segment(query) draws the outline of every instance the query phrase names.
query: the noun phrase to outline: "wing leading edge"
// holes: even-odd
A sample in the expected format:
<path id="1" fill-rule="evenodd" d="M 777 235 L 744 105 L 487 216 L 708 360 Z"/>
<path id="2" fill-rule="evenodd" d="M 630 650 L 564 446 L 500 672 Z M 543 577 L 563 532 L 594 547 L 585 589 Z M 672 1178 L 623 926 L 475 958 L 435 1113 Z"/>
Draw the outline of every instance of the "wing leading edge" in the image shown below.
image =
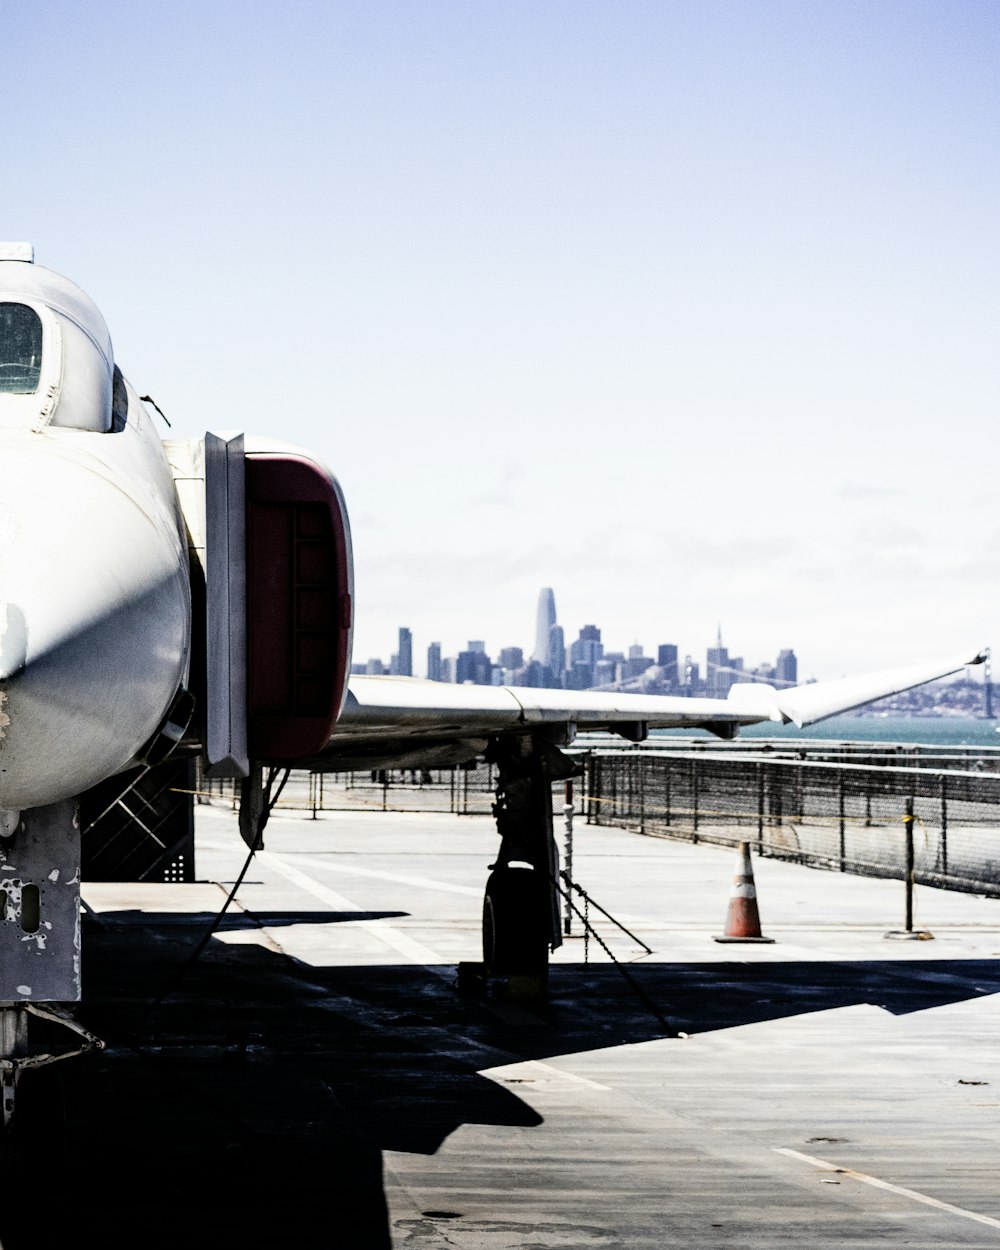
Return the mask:
<path id="1" fill-rule="evenodd" d="M 653 728 L 704 728 L 724 738 L 734 737 L 741 726 L 768 721 L 802 727 L 983 662 L 987 653 L 979 649 L 897 668 L 779 690 L 764 684 L 741 683 L 732 687 L 726 699 L 511 687 L 461 686 L 402 677 L 352 676 L 346 703 L 326 750 L 315 763 L 328 768 L 406 766 L 410 761 L 444 765 L 470 759 L 484 750 L 490 737 L 550 729 L 554 737 L 569 741 L 577 730 L 608 730 L 639 741 Z"/>

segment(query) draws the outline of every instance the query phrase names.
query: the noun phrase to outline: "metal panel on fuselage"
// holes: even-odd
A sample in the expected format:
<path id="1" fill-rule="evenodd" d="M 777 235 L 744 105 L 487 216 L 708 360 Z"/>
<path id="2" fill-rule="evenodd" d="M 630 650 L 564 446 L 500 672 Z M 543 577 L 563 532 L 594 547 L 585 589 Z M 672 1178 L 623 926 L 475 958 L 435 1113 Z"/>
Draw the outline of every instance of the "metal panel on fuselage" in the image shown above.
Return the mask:
<path id="1" fill-rule="evenodd" d="M 75 803 L 71 800 L 27 812 L 14 837 L 0 839 L 0 997 L 4 1002 L 76 1002 L 81 996 L 80 935 L 80 832 Z"/>

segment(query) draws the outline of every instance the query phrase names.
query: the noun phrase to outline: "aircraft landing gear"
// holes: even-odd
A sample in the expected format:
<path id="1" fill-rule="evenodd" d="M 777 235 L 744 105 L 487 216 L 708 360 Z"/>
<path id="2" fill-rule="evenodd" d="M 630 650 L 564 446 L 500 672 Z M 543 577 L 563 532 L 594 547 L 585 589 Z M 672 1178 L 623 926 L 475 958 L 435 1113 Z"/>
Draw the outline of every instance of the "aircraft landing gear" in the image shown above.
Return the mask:
<path id="1" fill-rule="evenodd" d="M 0 1143 L 0 1158 L 8 1160 L 36 1116 L 22 1106 L 21 1078 L 28 1074 L 29 1103 L 37 1104 L 54 1082 L 35 1070 L 103 1046 L 103 1042 L 78 1024 L 69 1014 L 69 1006 L 80 999 L 80 827 L 75 800 L 29 810 L 5 824 L 0 841 Z M 29 1039 L 29 1021 L 38 1035 Z"/>
<path id="2" fill-rule="evenodd" d="M 558 886 L 558 852 L 553 834 L 552 807 L 552 784 L 576 773 L 577 765 L 541 734 L 515 738 L 498 738 L 492 742 L 485 758 L 497 765 L 498 775 L 493 812 L 501 840 L 499 853 L 486 884 L 483 911 L 483 959 L 486 976 L 507 977 L 509 989 L 519 984 L 532 998 L 544 994 L 547 978 L 549 951 L 562 944 Z"/>
<path id="3" fill-rule="evenodd" d="M 50 1161 L 58 1156 L 61 1146 L 62 1122 L 62 1082 L 60 1073 L 40 1070 L 58 1062 L 104 1047 L 104 1042 L 84 1028 L 66 1012 L 52 1005 L 0 1003 L 0 1088 L 2 1095 L 0 1114 L 0 1163 L 8 1175 L 18 1174 L 23 1165 L 36 1164 L 40 1149 Z M 29 1021 L 33 1016 L 47 1033 L 43 1044 L 29 1043 Z M 65 1044 L 53 1049 L 55 1036 L 66 1038 Z"/>
<path id="4" fill-rule="evenodd" d="M 548 879 L 526 862 L 499 866 L 492 871 L 486 883 L 483 908 L 483 953 L 485 966 L 493 975 L 544 975 L 547 964 L 550 938 L 547 922 L 548 903 Z"/>

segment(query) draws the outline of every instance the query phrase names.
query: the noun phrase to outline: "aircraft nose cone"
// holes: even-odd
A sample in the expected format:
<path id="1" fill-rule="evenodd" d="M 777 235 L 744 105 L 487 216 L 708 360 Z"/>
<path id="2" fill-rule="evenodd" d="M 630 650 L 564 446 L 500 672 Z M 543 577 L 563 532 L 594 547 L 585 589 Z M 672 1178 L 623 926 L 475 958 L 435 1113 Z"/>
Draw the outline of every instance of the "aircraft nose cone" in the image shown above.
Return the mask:
<path id="1" fill-rule="evenodd" d="M 170 508 L 152 492 L 143 493 L 115 476 L 108 466 L 64 450 L 4 449 L 0 461 L 0 809 L 24 809 L 72 797 L 125 767 L 157 728 L 184 675 L 190 621 L 185 549 Z"/>

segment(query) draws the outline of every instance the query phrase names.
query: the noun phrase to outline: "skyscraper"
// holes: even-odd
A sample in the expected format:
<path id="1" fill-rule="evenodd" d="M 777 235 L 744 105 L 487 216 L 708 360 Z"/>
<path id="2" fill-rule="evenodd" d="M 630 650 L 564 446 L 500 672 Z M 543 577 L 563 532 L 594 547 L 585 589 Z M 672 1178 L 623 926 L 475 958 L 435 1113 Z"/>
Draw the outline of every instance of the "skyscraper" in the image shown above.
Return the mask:
<path id="1" fill-rule="evenodd" d="M 674 644 L 659 644 L 658 650 L 657 664 L 663 669 L 664 681 L 672 686 L 677 684 L 679 680 L 678 655 L 678 647 Z"/>
<path id="2" fill-rule="evenodd" d="M 775 677 L 781 682 L 793 685 L 797 682 L 797 657 L 792 649 L 782 649 L 779 653 L 775 669 Z"/>
<path id="3" fill-rule="evenodd" d="M 492 664 L 484 649 L 477 649 L 470 643 L 470 648 L 459 653 L 455 659 L 455 683 L 460 684 L 468 683 L 482 685 L 488 685 L 491 681 Z"/>
<path id="4" fill-rule="evenodd" d="M 551 680 L 557 684 L 562 683 L 565 666 L 565 645 L 563 628 L 555 623 L 549 630 L 547 653 L 545 664 L 549 671 Z"/>
<path id="5" fill-rule="evenodd" d="M 399 675 L 412 676 L 412 633 L 407 627 L 399 627 L 399 636 L 397 670 Z"/>
<path id="6" fill-rule="evenodd" d="M 522 648 L 514 646 L 501 648 L 499 655 L 499 663 L 502 668 L 513 671 L 521 668 L 524 664 L 524 660 Z"/>
<path id="7" fill-rule="evenodd" d="M 639 677 L 656 663 L 653 658 L 645 656 L 641 645 L 635 644 L 629 646 L 627 659 L 622 663 L 622 678 L 629 680 Z"/>
<path id="8" fill-rule="evenodd" d="M 594 683 L 594 667 L 604 654 L 600 629 L 591 623 L 580 628 L 579 636 L 569 647 L 569 666 L 572 676 L 568 686 L 575 689 L 586 689 Z"/>
<path id="9" fill-rule="evenodd" d="M 427 679 L 434 681 L 442 681 L 442 670 L 441 647 L 440 642 L 435 641 L 428 646 L 427 655 Z"/>
<path id="10" fill-rule="evenodd" d="M 548 665 L 550 631 L 556 623 L 556 612 L 553 588 L 543 588 L 539 594 L 536 616 L 536 628 L 534 649 L 531 658 L 544 666 Z"/>
<path id="11" fill-rule="evenodd" d="M 706 666 L 706 678 L 709 696 L 725 697 L 733 681 L 728 653 L 722 642 L 721 624 L 718 628 L 716 647 L 707 649 Z"/>

